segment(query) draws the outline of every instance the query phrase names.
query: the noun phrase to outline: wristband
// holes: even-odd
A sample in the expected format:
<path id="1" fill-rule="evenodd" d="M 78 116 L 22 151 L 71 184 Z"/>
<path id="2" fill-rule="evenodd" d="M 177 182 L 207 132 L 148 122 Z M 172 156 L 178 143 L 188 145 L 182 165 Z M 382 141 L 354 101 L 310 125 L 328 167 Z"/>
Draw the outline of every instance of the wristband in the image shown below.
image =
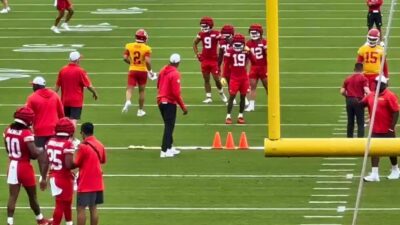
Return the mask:
<path id="1" fill-rule="evenodd" d="M 394 132 L 394 130 L 392 129 L 387 129 L 391 132 Z"/>

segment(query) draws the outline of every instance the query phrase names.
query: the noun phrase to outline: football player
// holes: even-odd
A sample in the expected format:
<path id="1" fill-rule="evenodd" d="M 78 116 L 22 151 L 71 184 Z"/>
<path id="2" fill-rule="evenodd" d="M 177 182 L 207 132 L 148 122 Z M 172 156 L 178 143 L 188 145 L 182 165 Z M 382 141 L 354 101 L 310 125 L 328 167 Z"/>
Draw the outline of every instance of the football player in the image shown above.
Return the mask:
<path id="1" fill-rule="evenodd" d="M 0 11 L 0 14 L 4 14 L 10 12 L 11 10 L 11 9 L 8 4 L 8 0 L 2 0 L 3 5 L 3 9 Z"/>
<path id="2" fill-rule="evenodd" d="M 237 121 L 240 124 L 244 124 L 245 122 L 243 115 L 244 110 L 245 106 L 245 99 L 249 86 L 249 78 L 247 72 L 247 64 L 249 60 L 252 60 L 252 55 L 248 48 L 245 45 L 245 37 L 240 34 L 235 34 L 232 43 L 232 47 L 228 49 L 224 56 L 224 61 L 223 74 L 221 79 L 221 83 L 225 86 L 228 84 L 226 78 L 226 74 L 228 70 L 230 72 L 229 93 L 230 95 L 228 101 L 226 121 L 224 122 L 227 124 L 232 124 L 231 114 L 233 106 L 233 102 L 236 96 L 237 92 L 240 92 L 240 106 L 239 113 Z"/>
<path id="3" fill-rule="evenodd" d="M 70 29 L 68 25 L 68 23 L 72 17 L 73 13 L 74 15 L 74 9 L 73 11 L 71 0 L 56 0 L 55 3 L 55 5 L 58 11 L 58 16 L 56 17 L 54 25 L 51 28 L 51 30 L 55 33 L 60 33 L 60 31 L 58 28 L 58 26 L 61 20 L 64 16 L 66 11 L 68 12 L 64 21 L 61 25 L 61 27 L 68 31 L 70 31 Z"/>
<path id="4" fill-rule="evenodd" d="M 14 215 L 16 203 L 22 185 L 28 195 L 30 206 L 36 216 L 37 225 L 47 225 L 52 224 L 50 220 L 44 218 L 37 199 L 35 173 L 30 161 L 32 159 L 38 159 L 40 168 L 44 167 L 46 163 L 46 159 L 45 154 L 36 147 L 34 143 L 34 137 L 30 127 L 33 123 L 34 117 L 35 116 L 33 110 L 27 107 L 22 107 L 17 109 L 14 115 L 14 122 L 4 130 L 3 136 L 6 150 L 9 158 L 9 162 L 7 178 L 7 182 L 9 186 L 9 196 L 7 208 L 7 225 L 14 225 Z M 47 173 L 43 170 L 41 170 L 41 176 L 45 177 Z"/>
<path id="5" fill-rule="evenodd" d="M 267 50 L 267 40 L 262 37 L 263 33 L 263 27 L 259 24 L 252 24 L 249 29 L 249 32 L 251 40 L 247 41 L 246 45 L 250 50 L 255 59 L 251 64 L 250 72 L 249 76 L 250 80 L 250 88 L 251 88 L 249 96 L 249 104 L 245 110 L 249 112 L 255 110 L 255 106 L 256 90 L 259 79 L 262 83 L 267 94 L 267 56 L 266 58 Z"/>
<path id="6" fill-rule="evenodd" d="M 223 61 L 223 57 L 227 50 L 231 47 L 234 34 L 235 31 L 233 26 L 231 25 L 224 25 L 221 29 L 221 37 L 219 41 L 218 50 L 218 67 L 221 71 L 221 66 Z M 229 83 L 229 77 L 226 77 L 226 78 Z"/>
<path id="7" fill-rule="evenodd" d="M 69 118 L 63 117 L 57 123 L 55 129 L 56 135 L 48 141 L 46 146 L 46 150 L 49 163 L 44 168 L 45 172 L 49 169 L 49 180 L 52 196 L 55 196 L 55 208 L 53 214 L 53 225 L 60 225 L 63 216 L 65 217 L 66 225 L 72 225 L 72 206 L 73 192 L 74 176 L 71 170 L 69 169 L 73 163 L 73 154 L 75 150 L 72 141 L 75 130 L 75 125 Z M 41 183 L 41 189 L 43 190 L 47 187 Z"/>
<path id="8" fill-rule="evenodd" d="M 157 75 L 152 71 L 151 60 L 151 48 L 148 44 L 147 46 L 148 36 L 147 32 L 143 29 L 136 30 L 135 36 L 136 40 L 135 42 L 126 44 L 123 59 L 126 63 L 130 65 L 129 69 L 127 85 L 126 94 L 126 101 L 122 111 L 124 113 L 128 112 L 128 108 L 132 105 L 131 100 L 133 88 L 138 85 L 139 89 L 139 108 L 137 112 L 137 116 L 140 117 L 144 116 L 147 113 L 143 110 L 145 97 L 145 89 L 148 77 L 152 80 L 156 79 Z"/>
<path id="9" fill-rule="evenodd" d="M 383 67 L 383 74 L 386 78 L 389 76 L 387 64 L 386 59 L 383 63 L 382 60 L 384 53 L 384 47 L 379 44 L 380 40 L 380 34 L 379 30 L 375 29 L 371 29 L 368 33 L 367 38 L 367 43 L 360 47 L 358 51 L 357 62 L 363 64 L 364 71 L 363 72 L 366 77 L 369 81 L 369 86 L 371 91 L 374 91 L 376 88 L 376 84 L 375 79 L 380 73 L 381 68 L 381 64 L 384 63 Z"/>
<path id="10" fill-rule="evenodd" d="M 218 46 L 218 42 L 220 38 L 220 33 L 213 29 L 214 23 L 212 17 L 203 17 L 200 21 L 201 31 L 197 35 L 193 43 L 193 49 L 196 56 L 201 64 L 201 68 L 204 81 L 204 86 L 206 94 L 206 98 L 202 103 L 211 103 L 212 101 L 211 89 L 210 78 L 211 73 L 213 77 L 220 96 L 223 102 L 227 103 L 227 99 L 224 93 L 220 80 L 219 70 L 218 63 L 218 55 L 217 50 Z M 202 45 L 202 51 L 200 54 L 197 46 L 201 41 Z"/>

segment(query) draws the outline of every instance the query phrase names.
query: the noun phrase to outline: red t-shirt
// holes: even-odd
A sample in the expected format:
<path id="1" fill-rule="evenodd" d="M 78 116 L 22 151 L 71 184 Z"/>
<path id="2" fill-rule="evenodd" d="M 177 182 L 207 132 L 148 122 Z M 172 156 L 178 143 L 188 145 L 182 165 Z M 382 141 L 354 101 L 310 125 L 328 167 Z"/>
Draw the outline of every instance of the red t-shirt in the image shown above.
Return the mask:
<path id="1" fill-rule="evenodd" d="M 91 82 L 85 70 L 84 70 L 78 65 L 74 63 L 70 63 L 62 68 L 59 72 L 58 78 L 56 84 L 58 86 L 61 88 L 61 96 L 62 102 L 65 107 L 82 107 L 83 103 L 84 93 L 84 88 L 91 86 Z"/>
<path id="2" fill-rule="evenodd" d="M 383 3 L 383 0 L 367 0 L 367 3 L 369 8 L 369 12 L 378 11 L 380 12 L 381 11 L 381 7 Z"/>
<path id="3" fill-rule="evenodd" d="M 368 79 L 361 73 L 355 73 L 355 74 L 348 76 L 345 80 L 342 87 L 345 89 L 346 96 L 349 97 L 363 98 L 365 95 L 364 87 L 369 87 L 368 83 Z"/>
<path id="4" fill-rule="evenodd" d="M 59 97 L 55 92 L 49 89 L 43 88 L 36 91 L 29 96 L 27 100 L 26 105 L 34 111 L 35 115 L 33 126 L 34 136 L 51 136 L 55 134 L 55 126 L 59 119 L 64 117 L 63 106 Z"/>
<path id="5" fill-rule="evenodd" d="M 66 168 L 65 161 L 65 155 L 68 154 L 73 154 L 74 152 L 74 148 L 72 143 L 71 140 L 63 138 L 56 137 L 52 137 L 47 143 L 45 148 L 46 150 L 50 165 L 50 176 L 57 177 L 57 176 L 62 177 L 68 178 L 72 177 L 72 175 L 71 170 Z"/>
<path id="6" fill-rule="evenodd" d="M 240 52 L 236 52 L 233 48 L 229 48 L 231 49 L 228 49 L 224 56 L 224 68 L 223 72 L 224 72 L 223 76 L 226 77 L 230 77 L 230 79 L 239 79 L 248 78 L 247 69 L 247 64 L 250 58 L 252 57 L 250 52 L 245 50 L 244 50 Z M 226 73 L 230 71 L 230 75 Z"/>
<path id="7" fill-rule="evenodd" d="M 392 92 L 387 89 L 380 93 L 378 97 L 378 101 L 376 113 L 374 124 L 372 131 L 374 133 L 388 133 L 392 123 L 393 117 L 393 113 L 399 111 L 398 99 L 396 95 Z M 367 104 L 370 116 L 371 116 L 375 92 L 371 92 L 370 94 L 365 97 L 362 101 L 365 104 Z"/>
<path id="8" fill-rule="evenodd" d="M 167 65 L 160 71 L 157 86 L 158 90 L 157 99 L 158 104 L 162 103 L 163 102 L 167 102 L 173 104 L 178 104 L 181 108 L 182 110 L 186 109 L 186 107 L 181 96 L 180 74 L 176 67 L 171 66 Z"/>
<path id="9" fill-rule="evenodd" d="M 6 145 L 6 149 L 10 160 L 30 162 L 30 151 L 27 144 L 26 143 L 34 141 L 33 132 L 29 129 L 16 130 L 9 127 L 7 128 L 6 128 L 3 134 L 3 137 Z"/>
<path id="10" fill-rule="evenodd" d="M 267 48 L 267 41 L 264 39 L 259 40 L 261 41 L 257 41 L 251 40 L 247 41 L 246 45 L 251 51 L 254 57 L 254 61 L 252 62 L 252 66 L 267 66 L 267 52 L 266 54 Z"/>
<path id="11" fill-rule="evenodd" d="M 214 30 L 209 31 L 211 32 L 199 32 L 196 39 L 200 39 L 202 43 L 202 51 L 201 55 L 204 61 L 205 60 L 217 60 L 217 54 L 218 56 L 217 50 L 218 46 L 218 42 L 221 36 L 219 32 Z"/>
<path id="12" fill-rule="evenodd" d="M 104 191 L 104 184 L 101 165 L 106 162 L 106 154 L 105 150 L 104 145 L 93 136 L 89 136 L 79 146 L 75 160 L 74 164 L 79 168 L 78 187 L 78 192 L 89 192 Z M 99 156 L 93 148 L 84 142 L 88 142 L 95 147 L 99 154 Z"/>

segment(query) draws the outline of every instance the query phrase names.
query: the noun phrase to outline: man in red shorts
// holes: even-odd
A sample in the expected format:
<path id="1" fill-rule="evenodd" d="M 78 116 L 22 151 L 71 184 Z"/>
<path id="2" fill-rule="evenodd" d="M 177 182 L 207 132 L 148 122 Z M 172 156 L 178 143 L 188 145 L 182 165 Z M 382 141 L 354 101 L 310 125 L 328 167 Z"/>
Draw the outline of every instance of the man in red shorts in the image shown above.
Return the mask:
<path id="1" fill-rule="evenodd" d="M 51 221 L 44 218 L 37 199 L 35 173 L 29 160 L 38 158 L 39 164 L 41 168 L 46 164 L 46 158 L 44 152 L 39 149 L 35 146 L 33 134 L 29 127 L 32 125 L 35 115 L 32 109 L 25 107 L 20 107 L 14 114 L 14 123 L 5 129 L 3 136 L 6 149 L 9 159 L 9 163 L 7 175 L 7 182 L 9 186 L 9 196 L 7 208 L 7 225 L 14 225 L 14 214 L 19 193 L 22 185 L 23 186 L 28 196 L 31 208 L 36 216 L 37 225 L 47 225 L 51 224 Z M 46 176 L 46 171 L 42 170 L 41 174 L 42 178 Z M 21 221 L 20 224 L 24 224 Z"/>
<path id="2" fill-rule="evenodd" d="M 66 10 L 68 12 L 66 17 L 64 21 L 61 25 L 62 28 L 68 31 L 70 30 L 68 23 L 74 13 L 72 6 L 71 0 L 56 0 L 55 3 L 55 7 L 56 7 L 58 11 L 58 15 L 53 26 L 52 25 L 51 30 L 55 33 L 59 34 L 60 33 L 60 29 L 59 31 L 58 26 L 61 20 L 64 16 Z"/>
<path id="3" fill-rule="evenodd" d="M 217 55 L 218 42 L 221 36 L 219 32 L 212 29 L 214 24 L 212 17 L 203 17 L 200 21 L 201 31 L 197 35 L 193 43 L 193 49 L 196 56 L 201 63 L 201 68 L 203 76 L 206 95 L 206 99 L 202 103 L 211 103 L 212 101 L 211 89 L 210 78 L 211 73 L 213 77 L 220 96 L 223 102 L 227 103 L 227 99 L 224 93 L 220 80 L 219 70 L 218 63 L 218 53 Z M 200 54 L 197 45 L 202 41 L 202 51 Z"/>
<path id="4" fill-rule="evenodd" d="M 259 24 L 252 24 L 249 29 L 249 33 L 252 40 L 247 41 L 246 45 L 250 50 L 255 59 L 251 65 L 249 77 L 250 79 L 250 85 L 251 89 L 249 97 L 249 104 L 245 111 L 249 112 L 255 110 L 255 103 L 257 84 L 260 79 L 267 93 L 267 40 L 262 37 L 263 33 L 263 27 Z"/>

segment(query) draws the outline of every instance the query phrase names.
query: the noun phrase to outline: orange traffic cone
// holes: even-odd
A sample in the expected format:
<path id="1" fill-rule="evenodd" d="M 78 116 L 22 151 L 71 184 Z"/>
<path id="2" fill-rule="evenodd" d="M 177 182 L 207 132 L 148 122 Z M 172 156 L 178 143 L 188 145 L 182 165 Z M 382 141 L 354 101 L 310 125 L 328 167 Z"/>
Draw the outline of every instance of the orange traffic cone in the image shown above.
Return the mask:
<path id="1" fill-rule="evenodd" d="M 230 150 L 234 150 L 235 148 L 235 146 L 233 137 L 232 132 L 228 132 L 225 146 L 225 149 Z"/>
<path id="2" fill-rule="evenodd" d="M 239 149 L 245 150 L 249 149 L 248 141 L 247 140 L 246 133 L 244 132 L 242 132 L 240 138 L 239 145 Z"/>
<path id="3" fill-rule="evenodd" d="M 220 133 L 218 132 L 216 132 L 214 138 L 212 145 L 213 150 L 214 149 L 218 149 L 217 150 L 223 149 L 222 143 L 221 140 Z"/>

